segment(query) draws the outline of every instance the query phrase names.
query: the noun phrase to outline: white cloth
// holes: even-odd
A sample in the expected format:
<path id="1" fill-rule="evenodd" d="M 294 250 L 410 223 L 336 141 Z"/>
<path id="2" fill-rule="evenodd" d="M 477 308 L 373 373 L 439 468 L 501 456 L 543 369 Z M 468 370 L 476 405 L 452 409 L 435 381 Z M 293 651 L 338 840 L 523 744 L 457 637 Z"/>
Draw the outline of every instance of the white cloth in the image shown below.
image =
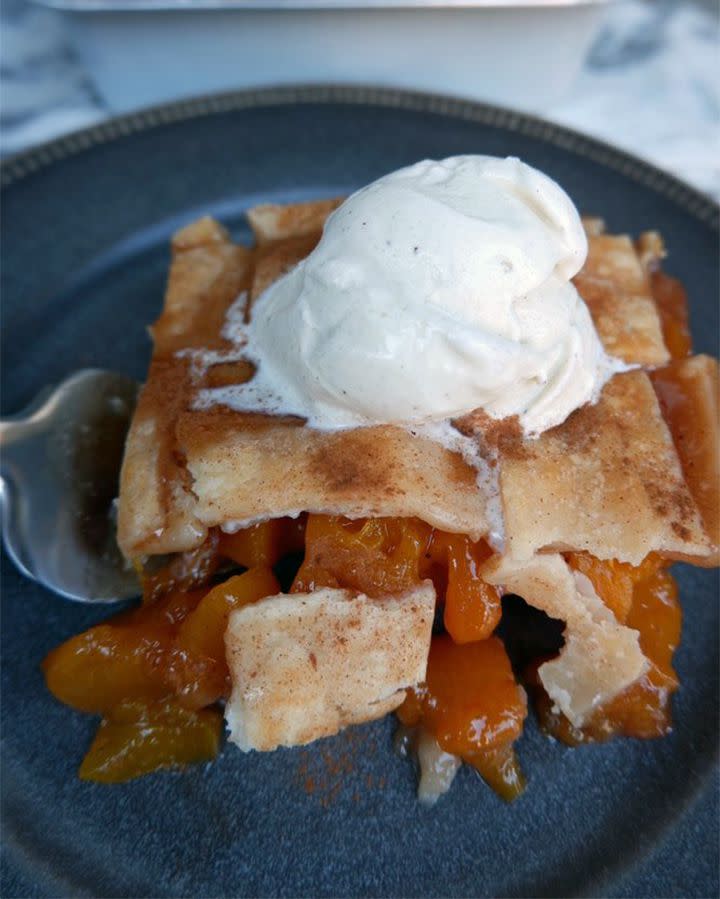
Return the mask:
<path id="1" fill-rule="evenodd" d="M 720 199 L 720 23 L 717 16 L 693 4 L 644 3 L 635 1 L 611 6 L 608 22 L 595 44 L 584 69 L 568 97 L 559 105 L 546 111 L 547 118 L 599 138 L 646 159 Z"/>
<path id="2" fill-rule="evenodd" d="M 649 160 L 720 199 L 720 21 L 717 15 L 692 3 L 663 0 L 629 0 L 608 5 L 606 22 L 575 85 L 562 103 L 539 112 L 547 118 L 605 140 Z M 2 30 L 2 64 L 0 68 L 0 154 L 6 155 L 98 121 L 110 114 L 93 91 L 92 85 L 67 46 L 60 17 L 56 13 L 26 4 L 23 0 L 1 0 L 0 19 Z"/>
<path id="3" fill-rule="evenodd" d="M 0 155 L 11 154 L 76 129 L 88 126 L 107 117 L 108 113 L 94 95 L 90 84 L 77 60 L 71 54 L 66 43 L 61 19 L 55 12 L 35 7 L 18 0 L 3 0 L 0 4 L 1 55 L 0 60 Z"/>

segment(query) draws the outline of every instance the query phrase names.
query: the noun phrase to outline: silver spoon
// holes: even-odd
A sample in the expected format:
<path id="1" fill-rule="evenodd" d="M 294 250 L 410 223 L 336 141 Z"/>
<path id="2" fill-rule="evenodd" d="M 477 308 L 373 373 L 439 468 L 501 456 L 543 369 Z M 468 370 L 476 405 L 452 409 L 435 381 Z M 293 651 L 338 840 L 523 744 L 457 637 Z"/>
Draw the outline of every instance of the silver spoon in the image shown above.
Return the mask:
<path id="1" fill-rule="evenodd" d="M 64 597 L 83 602 L 107 603 L 139 595 L 140 587 L 135 571 L 125 562 L 116 544 L 114 504 L 125 439 L 136 400 L 138 384 L 128 377 L 107 371 L 86 369 L 71 376 L 54 389 L 46 389 L 22 412 L 0 422 L 0 499 L 5 547 L 18 568 L 26 575 Z"/>

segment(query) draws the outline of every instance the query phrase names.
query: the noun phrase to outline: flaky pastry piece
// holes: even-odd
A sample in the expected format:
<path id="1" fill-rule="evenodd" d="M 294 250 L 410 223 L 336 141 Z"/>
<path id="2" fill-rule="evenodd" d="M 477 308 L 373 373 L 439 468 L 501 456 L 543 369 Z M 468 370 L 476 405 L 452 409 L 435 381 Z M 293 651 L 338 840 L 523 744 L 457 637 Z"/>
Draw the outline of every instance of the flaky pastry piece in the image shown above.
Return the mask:
<path id="1" fill-rule="evenodd" d="M 607 352 L 627 362 L 648 366 L 661 365 L 669 360 L 669 354 L 663 340 L 660 323 L 646 273 L 634 245 L 628 236 L 604 234 L 598 229 L 596 233 L 590 233 L 588 240 L 588 259 L 573 281 L 589 309 L 597 331 Z"/>
<path id="2" fill-rule="evenodd" d="M 335 197 L 330 199 L 291 204 L 260 204 L 248 210 L 247 216 L 258 246 L 277 241 L 317 234 L 321 231 L 328 216 L 344 201 L 345 197 Z"/>
<path id="3" fill-rule="evenodd" d="M 482 573 L 488 583 L 500 586 L 507 592 L 522 596 L 529 604 L 544 611 L 549 617 L 565 621 L 565 644 L 556 658 L 541 665 L 538 672 L 542 685 L 558 709 L 577 727 L 581 727 L 599 705 L 618 694 L 643 674 L 647 667 L 647 662 L 639 646 L 638 632 L 618 623 L 613 613 L 597 595 L 587 577 L 570 569 L 564 559 L 559 554 L 541 554 L 526 560 L 517 560 L 508 556 L 492 558 L 484 567 Z"/>
<path id="4" fill-rule="evenodd" d="M 709 540 L 695 501 L 687 485 L 670 431 L 664 420 L 652 385 L 645 371 L 634 371 L 617 375 L 605 386 L 599 402 L 578 409 L 560 426 L 547 431 L 534 441 L 506 442 L 501 452 L 500 479 L 508 554 L 525 559 L 542 550 L 586 550 L 601 559 L 615 558 L 638 566 L 651 551 L 701 562 L 710 554 Z"/>
<path id="5" fill-rule="evenodd" d="M 192 395 L 190 360 L 181 354 L 195 348 L 219 352 L 228 351 L 229 345 L 221 333 L 228 309 L 241 291 L 249 289 L 252 274 L 251 251 L 232 243 L 226 230 L 210 218 L 204 217 L 176 233 L 172 242 L 172 260 L 162 314 L 151 329 L 154 350 L 147 381 L 140 394 L 127 439 L 121 473 L 118 515 L 118 543 L 128 558 L 185 551 L 201 544 L 207 535 L 207 527 L 193 515 L 196 501 L 175 433 L 180 416 L 188 408 Z"/>
<path id="6" fill-rule="evenodd" d="M 242 750 L 271 750 L 281 746 L 303 745 L 332 734 L 349 725 L 381 718 L 402 704 L 406 689 L 424 680 L 434 615 L 435 591 L 430 581 L 404 594 L 371 599 L 345 590 L 322 588 L 307 594 L 278 595 L 232 612 L 225 638 L 233 688 L 225 710 L 231 738 Z"/>
<path id="7" fill-rule="evenodd" d="M 680 460 L 684 476 L 695 501 L 706 532 L 716 551 L 708 557 L 707 564 L 720 564 L 720 503 L 717 498 L 720 481 L 720 430 L 717 425 L 720 420 L 720 373 L 717 361 L 705 354 L 692 357 L 673 361 L 667 368 L 655 371 L 652 376 L 653 382 L 660 395 L 660 401 L 668 418 L 672 420 L 673 405 L 682 404 L 690 413 L 690 419 L 685 416 L 673 421 L 673 438 Z"/>
<path id="8" fill-rule="evenodd" d="M 178 418 L 177 431 L 197 499 L 193 507 L 194 518 L 206 526 L 223 525 L 233 528 L 273 517 L 295 516 L 304 511 L 351 517 L 419 517 L 446 531 L 466 533 L 478 540 L 488 532 L 487 495 L 477 486 L 477 473 L 456 454 L 431 441 L 390 426 L 366 428 L 332 433 L 310 430 L 300 422 L 212 410 L 184 413 Z"/>

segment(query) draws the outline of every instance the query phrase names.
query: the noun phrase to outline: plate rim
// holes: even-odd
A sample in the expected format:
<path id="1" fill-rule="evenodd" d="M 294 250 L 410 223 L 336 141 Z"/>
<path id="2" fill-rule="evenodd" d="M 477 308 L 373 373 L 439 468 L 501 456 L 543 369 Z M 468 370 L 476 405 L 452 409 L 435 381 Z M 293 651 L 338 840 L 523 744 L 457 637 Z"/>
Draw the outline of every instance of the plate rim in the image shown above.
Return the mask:
<path id="1" fill-rule="evenodd" d="M 447 94 L 397 88 L 333 83 L 327 84 L 312 83 L 241 89 L 196 95 L 111 117 L 102 122 L 42 143 L 7 157 L 0 164 L 0 187 L 7 188 L 56 163 L 85 151 L 140 132 L 218 114 L 269 106 L 323 104 L 340 104 L 383 107 L 438 114 L 505 129 L 542 140 L 560 149 L 567 150 L 615 171 L 679 205 L 684 211 L 716 231 L 720 230 L 720 204 L 714 198 L 654 164 L 609 143 L 528 112 Z"/>

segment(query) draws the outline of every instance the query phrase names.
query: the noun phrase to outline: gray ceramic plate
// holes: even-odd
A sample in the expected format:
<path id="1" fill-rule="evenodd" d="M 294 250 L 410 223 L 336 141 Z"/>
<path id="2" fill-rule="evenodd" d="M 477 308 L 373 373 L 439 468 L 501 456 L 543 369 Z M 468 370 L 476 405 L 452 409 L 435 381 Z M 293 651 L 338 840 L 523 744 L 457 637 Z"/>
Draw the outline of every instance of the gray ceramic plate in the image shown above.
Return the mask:
<path id="1" fill-rule="evenodd" d="M 379 723 L 308 749 L 243 756 L 229 746 L 215 764 L 181 773 L 160 773 L 117 788 L 81 783 L 74 774 L 96 722 L 57 704 L 45 691 L 38 665 L 49 648 L 107 614 L 63 602 L 20 577 L 4 558 L 2 609 L 2 683 L 4 896 L 17 895 L 309 895 L 718 895 L 718 803 L 713 777 L 718 735 L 718 606 L 715 574 L 686 568 L 678 570 L 687 621 L 677 664 L 684 685 L 675 702 L 675 733 L 650 743 L 627 741 L 570 751 L 542 738 L 531 721 L 519 749 L 530 787 L 515 805 L 505 805 L 469 771 L 462 771 L 452 791 L 431 811 L 416 805 L 411 768 L 391 753 L 391 721 Z M 150 349 L 144 326 L 160 311 L 171 231 L 203 212 L 215 214 L 242 240 L 250 237 L 243 212 L 257 201 L 286 201 L 341 194 L 417 158 L 472 152 L 519 155 L 563 183 L 582 211 L 604 216 L 611 230 L 661 229 L 671 253 L 666 267 L 688 285 L 697 350 L 717 352 L 718 243 L 716 207 L 686 186 L 608 147 L 515 113 L 443 98 L 355 88 L 308 88 L 225 95 L 144 112 L 64 139 L 12 160 L 3 169 L 2 293 L 4 413 L 18 409 L 42 387 L 83 366 L 112 367 L 142 379 Z"/>

